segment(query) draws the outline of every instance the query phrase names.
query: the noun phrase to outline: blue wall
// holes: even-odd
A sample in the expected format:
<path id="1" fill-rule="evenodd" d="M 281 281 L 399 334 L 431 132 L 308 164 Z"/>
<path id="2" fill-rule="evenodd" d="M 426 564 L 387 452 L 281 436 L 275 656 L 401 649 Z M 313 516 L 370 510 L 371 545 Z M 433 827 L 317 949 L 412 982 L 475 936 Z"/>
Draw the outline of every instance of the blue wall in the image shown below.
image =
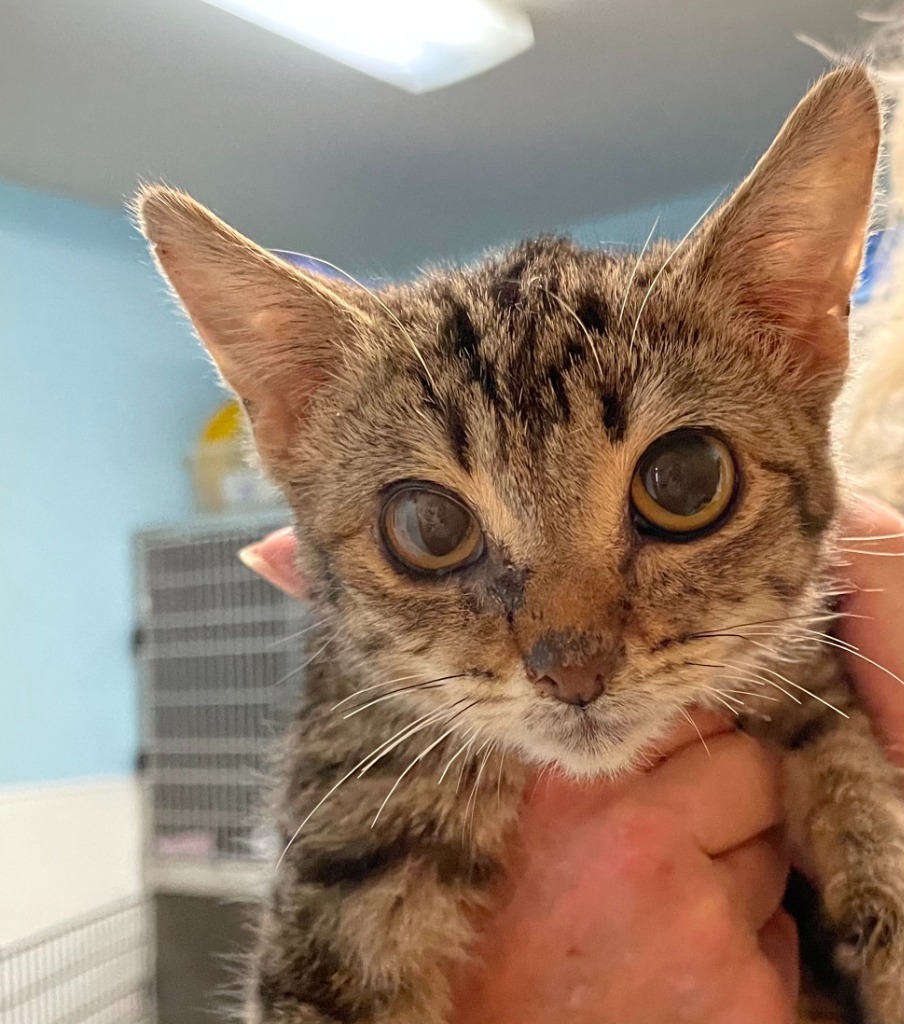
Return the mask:
<path id="1" fill-rule="evenodd" d="M 0 784 L 124 773 L 132 770 L 136 744 L 135 681 L 129 645 L 133 614 L 130 538 L 134 528 L 189 513 L 190 494 L 181 463 L 205 415 L 221 400 L 212 372 L 185 325 L 173 313 L 141 243 L 124 216 L 0 183 L 0 528 Z"/>
<path id="2" fill-rule="evenodd" d="M 652 230 L 652 239 L 680 239 L 710 207 L 715 208 L 731 193 L 731 188 L 727 187 L 720 191 L 711 188 L 661 203 L 635 209 L 589 221 L 564 226 L 539 224 L 532 230 L 525 232 L 525 236 L 544 234 L 561 234 L 572 238 L 578 243 L 589 247 L 628 246 L 640 248 Z M 515 243 L 518 238 L 502 239 L 489 239 L 484 249 L 460 258 L 457 262 L 464 264 L 479 261 L 487 250 Z"/>
<path id="3" fill-rule="evenodd" d="M 642 245 L 655 224 L 653 238 L 680 239 L 695 223 L 720 194 L 718 190 L 709 189 L 685 197 L 576 225 L 568 229 L 569 234 L 584 245 L 605 247 L 611 243 L 619 244 L 628 243 L 635 246 Z M 723 193 L 728 196 L 731 190 L 727 187 Z"/>

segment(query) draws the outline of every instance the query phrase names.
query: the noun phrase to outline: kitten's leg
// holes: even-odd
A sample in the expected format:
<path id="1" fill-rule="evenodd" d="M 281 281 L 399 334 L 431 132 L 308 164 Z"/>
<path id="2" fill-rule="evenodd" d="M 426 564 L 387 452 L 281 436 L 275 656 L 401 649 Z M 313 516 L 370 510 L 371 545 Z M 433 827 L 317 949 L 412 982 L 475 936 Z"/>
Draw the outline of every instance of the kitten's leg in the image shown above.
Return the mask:
<path id="1" fill-rule="evenodd" d="M 446 973 L 471 940 L 471 927 L 467 909 L 482 902 L 466 880 L 439 880 L 437 868 L 410 860 L 375 878 L 358 880 L 353 888 L 342 885 L 308 887 L 294 894 L 291 902 L 278 902 L 267 911 L 258 963 L 256 1010 L 251 1019 L 270 1024 L 447 1024 L 451 1005 Z"/>
<path id="2" fill-rule="evenodd" d="M 491 759 L 467 763 L 458 787 L 460 758 L 440 785 L 437 777 L 462 740 L 441 748 L 443 756 L 422 760 L 403 780 L 373 825 L 377 812 L 398 777 L 431 741 L 423 732 L 363 775 L 353 774 L 307 823 L 282 862 L 261 927 L 248 1020 L 256 1024 L 447 1024 L 450 1011 L 449 972 L 471 945 L 473 917 L 489 904 L 494 881 L 502 877 L 510 827 L 520 805 L 523 782 Z M 300 754 L 287 790 L 292 810 L 281 817 L 286 838 L 323 795 L 373 747 L 358 727 L 352 740 L 355 750 L 345 758 L 336 759 L 342 737 L 333 715 L 329 721 L 308 708 L 300 735 L 291 744 Z M 469 800 L 482 765 L 482 783 Z"/>
<path id="3" fill-rule="evenodd" d="M 786 712 L 776 724 L 785 749 L 789 828 L 792 844 L 821 891 L 826 915 L 837 938 L 837 957 L 840 968 L 857 976 L 870 1024 L 902 1024 L 904 1020 L 904 793 L 899 773 L 888 763 L 870 729 L 868 719 L 855 703 L 852 690 L 835 658 L 825 657 L 806 679 L 808 686 L 850 717 L 845 718 L 815 701 Z"/>

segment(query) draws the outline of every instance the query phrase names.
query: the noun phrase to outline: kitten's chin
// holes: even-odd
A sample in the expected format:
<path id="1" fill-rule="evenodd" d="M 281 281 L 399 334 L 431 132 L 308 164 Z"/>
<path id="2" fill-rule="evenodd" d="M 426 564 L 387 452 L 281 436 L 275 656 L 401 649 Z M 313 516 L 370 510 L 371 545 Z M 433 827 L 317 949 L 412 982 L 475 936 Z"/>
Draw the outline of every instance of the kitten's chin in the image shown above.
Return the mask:
<path id="1" fill-rule="evenodd" d="M 598 717 L 579 720 L 571 727 L 563 727 L 562 722 L 555 722 L 548 728 L 534 726 L 525 730 L 518 738 L 519 751 L 524 760 L 544 767 L 554 765 L 573 777 L 586 778 L 602 776 L 611 777 L 622 775 L 650 765 L 645 753 L 658 744 L 674 724 L 676 713 L 671 706 L 668 711 L 658 714 L 653 713 L 630 721 L 619 719 L 611 721 Z"/>

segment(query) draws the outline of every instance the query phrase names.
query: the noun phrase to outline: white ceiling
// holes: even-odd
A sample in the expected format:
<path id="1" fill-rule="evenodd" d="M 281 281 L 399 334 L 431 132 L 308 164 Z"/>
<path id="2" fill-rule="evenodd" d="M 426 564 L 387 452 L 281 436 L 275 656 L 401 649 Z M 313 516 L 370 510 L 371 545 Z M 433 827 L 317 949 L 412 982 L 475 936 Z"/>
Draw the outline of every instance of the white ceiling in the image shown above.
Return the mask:
<path id="1" fill-rule="evenodd" d="M 414 96 L 392 89 L 195 0 L 0 0 L 0 177 L 103 205 L 120 205 L 141 177 L 182 185 L 263 244 L 304 250 L 349 266 L 394 272 L 443 255 L 468 254 L 494 241 L 597 217 L 737 179 L 749 166 L 825 62 L 793 38 L 796 31 L 845 47 L 865 35 L 852 0 L 528 0 L 538 43 L 533 51 L 480 77 L 436 93 Z"/>

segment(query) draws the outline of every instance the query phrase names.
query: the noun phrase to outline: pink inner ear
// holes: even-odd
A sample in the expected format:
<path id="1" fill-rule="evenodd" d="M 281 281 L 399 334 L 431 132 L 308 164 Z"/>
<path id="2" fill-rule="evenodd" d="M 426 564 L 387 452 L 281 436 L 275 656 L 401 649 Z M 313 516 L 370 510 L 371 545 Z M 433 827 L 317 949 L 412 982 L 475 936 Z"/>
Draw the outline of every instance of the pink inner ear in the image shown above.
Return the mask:
<path id="1" fill-rule="evenodd" d="M 766 325 L 776 328 L 796 350 L 799 362 L 810 373 L 842 373 L 847 367 L 849 355 L 847 320 L 865 235 L 865 216 L 859 225 L 842 233 L 833 226 L 821 229 L 814 210 L 815 224 L 807 228 L 783 231 L 781 226 L 756 234 L 761 229 L 755 218 L 745 218 L 720 244 L 723 254 L 722 280 L 733 286 L 735 301 Z"/>

